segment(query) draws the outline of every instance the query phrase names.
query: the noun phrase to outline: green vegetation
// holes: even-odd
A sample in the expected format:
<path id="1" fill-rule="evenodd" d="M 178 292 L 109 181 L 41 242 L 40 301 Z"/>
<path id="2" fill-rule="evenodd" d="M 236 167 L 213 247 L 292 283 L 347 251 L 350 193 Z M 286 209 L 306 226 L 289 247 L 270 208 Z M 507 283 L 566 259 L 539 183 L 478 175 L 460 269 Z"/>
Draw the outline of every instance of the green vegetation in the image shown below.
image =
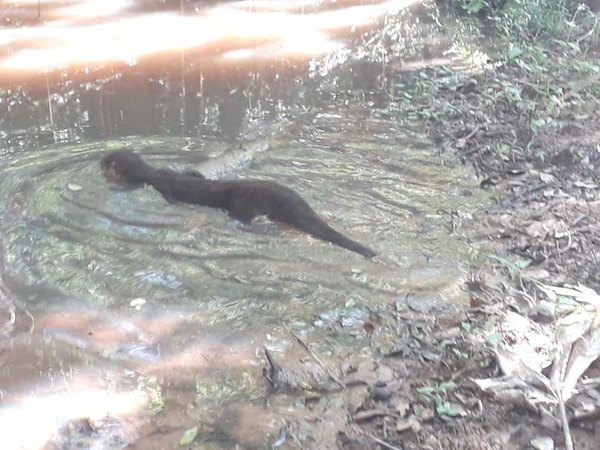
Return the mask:
<path id="1" fill-rule="evenodd" d="M 490 255 L 490 258 L 495 261 L 508 272 L 510 279 L 513 280 L 517 277 L 521 275 L 522 271 L 528 267 L 532 262 L 529 260 L 518 258 L 513 261 L 498 255 Z"/>
<path id="2" fill-rule="evenodd" d="M 435 408 L 438 415 L 453 417 L 459 416 L 464 412 L 456 405 L 442 398 L 450 392 L 456 389 L 456 384 L 452 382 L 442 382 L 435 386 L 424 386 L 416 389 L 418 396 L 423 402 L 427 403 L 431 401 L 435 404 Z"/>
<path id="3" fill-rule="evenodd" d="M 553 136 L 579 127 L 582 121 L 596 120 L 600 90 L 599 26 L 597 16 L 585 5 L 576 1 L 531 0 L 488 1 L 484 0 L 458 0 L 448 2 L 460 19 L 441 23 L 438 32 L 451 34 L 452 46 L 448 53 L 456 56 L 449 63 L 414 72 L 411 86 L 406 81 L 406 73 L 398 83 L 393 82 L 390 94 L 398 100 L 384 115 L 396 115 L 401 121 L 426 120 L 431 123 L 431 131 L 448 141 L 449 135 L 457 140 L 444 144 L 468 155 L 475 151 L 483 159 L 503 163 L 522 160 L 544 161 L 552 151 Z M 415 87 L 408 94 L 406 87 Z"/>

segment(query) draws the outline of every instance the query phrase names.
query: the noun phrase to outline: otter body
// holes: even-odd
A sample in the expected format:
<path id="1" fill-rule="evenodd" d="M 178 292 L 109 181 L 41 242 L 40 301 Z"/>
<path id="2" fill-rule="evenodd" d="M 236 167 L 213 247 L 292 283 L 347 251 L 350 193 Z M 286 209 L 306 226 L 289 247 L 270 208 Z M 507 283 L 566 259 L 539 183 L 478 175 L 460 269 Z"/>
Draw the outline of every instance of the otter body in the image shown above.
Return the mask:
<path id="1" fill-rule="evenodd" d="M 128 150 L 119 150 L 109 154 L 102 159 L 101 166 L 103 173 L 107 179 L 133 187 L 149 184 L 162 194 L 168 201 L 178 201 L 224 209 L 232 217 L 242 222 L 247 223 L 257 216 L 266 215 L 269 219 L 282 222 L 322 240 L 327 241 L 370 258 L 376 255 L 374 251 L 346 237 L 332 228 L 293 190 L 273 182 L 260 180 L 208 180 L 199 173 L 181 173 L 168 169 L 157 169 L 149 165 L 138 155 Z"/>

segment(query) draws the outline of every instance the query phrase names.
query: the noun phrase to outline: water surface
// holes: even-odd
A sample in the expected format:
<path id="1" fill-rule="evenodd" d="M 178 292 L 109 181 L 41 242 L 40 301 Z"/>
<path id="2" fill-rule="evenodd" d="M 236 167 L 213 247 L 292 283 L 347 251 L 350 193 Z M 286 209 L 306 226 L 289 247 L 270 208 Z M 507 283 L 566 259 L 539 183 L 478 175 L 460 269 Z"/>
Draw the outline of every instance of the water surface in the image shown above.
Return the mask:
<path id="1" fill-rule="evenodd" d="M 36 321 L 33 336 L 41 336 L 40 349 L 57 345 L 78 355 L 72 363 L 57 354 L 60 364 L 79 374 L 85 359 L 93 359 L 94 372 L 100 366 L 123 384 L 124 368 L 135 368 L 148 376 L 158 375 L 195 392 L 199 376 L 210 378 L 215 370 L 233 370 L 236 379 L 256 372 L 256 354 L 283 323 L 309 326 L 316 318 L 352 304 L 373 309 L 404 299 L 409 294 L 431 304 L 462 301 L 460 286 L 464 268 L 474 253 L 466 239 L 449 231 L 449 211 L 475 207 L 473 178 L 463 168 L 442 157 L 435 159 L 415 136 L 407 136 L 391 122 L 378 118 L 366 109 L 349 109 L 318 113 L 296 126 L 294 134 L 274 133 L 237 167 L 225 168 L 223 177 L 267 179 L 289 186 L 302 195 L 332 226 L 379 252 L 374 261 L 266 220 L 244 226 L 217 209 L 167 202 L 151 187 L 128 191 L 107 183 L 100 174 L 99 161 L 105 152 L 121 147 L 137 149 L 152 165 L 202 169 L 208 158 L 228 154 L 227 146 L 209 139 L 146 138 L 114 140 L 82 145 L 55 146 L 3 158 L 0 163 L 4 175 L 0 187 L 5 203 L 0 224 L 3 240 L 5 280 Z M 236 386 L 220 394 L 231 400 L 237 395 L 256 395 L 256 380 L 249 386 Z M 22 366 L 14 366 L 4 374 L 9 378 L 21 376 Z M 37 382 L 45 384 L 48 378 L 41 376 Z"/>

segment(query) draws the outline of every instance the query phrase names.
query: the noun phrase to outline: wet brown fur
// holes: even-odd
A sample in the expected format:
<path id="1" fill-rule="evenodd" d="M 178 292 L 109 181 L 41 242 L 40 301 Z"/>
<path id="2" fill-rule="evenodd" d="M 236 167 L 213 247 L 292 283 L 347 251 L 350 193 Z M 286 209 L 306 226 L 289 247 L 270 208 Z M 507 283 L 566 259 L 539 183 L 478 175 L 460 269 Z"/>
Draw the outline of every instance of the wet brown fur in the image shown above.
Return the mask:
<path id="1" fill-rule="evenodd" d="M 167 169 L 157 169 L 149 165 L 137 154 L 129 150 L 117 150 L 104 157 L 100 163 L 104 176 L 109 180 L 132 187 L 136 187 L 146 184 L 151 185 L 169 201 L 178 201 L 224 209 L 229 215 L 242 222 L 246 223 L 258 216 L 266 215 L 269 219 L 282 222 L 322 240 L 327 241 L 370 258 L 376 255 L 374 251 L 346 237 L 332 228 L 293 190 L 273 182 L 260 180 L 208 180 L 198 173 L 181 173 Z"/>

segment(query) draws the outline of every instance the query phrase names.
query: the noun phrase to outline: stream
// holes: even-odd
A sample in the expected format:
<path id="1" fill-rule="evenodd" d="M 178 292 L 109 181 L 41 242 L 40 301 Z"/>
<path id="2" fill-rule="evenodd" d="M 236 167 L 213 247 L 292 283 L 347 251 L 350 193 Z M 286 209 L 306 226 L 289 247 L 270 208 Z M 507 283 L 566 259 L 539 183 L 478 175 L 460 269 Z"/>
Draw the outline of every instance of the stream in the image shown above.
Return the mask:
<path id="1" fill-rule="evenodd" d="M 170 107 L 179 101 L 180 90 L 164 88 L 163 97 L 142 87 L 138 92 L 118 76 L 104 93 L 81 81 L 76 117 L 65 100 L 51 115 L 54 129 L 27 130 L 37 113 L 20 120 L 13 111 L 5 126 L 0 157 L 0 232 L 2 276 L 16 308 L 10 336 L 0 342 L 0 428 L 8 448 L 125 448 L 143 436 L 148 438 L 139 448 L 169 448 L 158 436 L 173 431 L 180 437 L 190 419 L 207 427 L 198 431 L 208 442 L 202 448 L 233 448 L 241 441 L 248 448 L 258 448 L 260 403 L 267 389 L 261 374 L 265 346 L 281 356 L 293 345 L 287 327 L 300 333 L 329 328 L 333 321 L 359 322 L 382 306 L 407 301 L 426 309 L 466 303 L 461 287 L 468 266 L 479 254 L 465 233 L 452 230 L 452 212 L 475 210 L 488 201 L 470 168 L 458 164 L 451 155 L 436 153 L 424 135 L 403 129 L 366 99 L 344 102 L 313 92 L 305 107 L 262 106 L 269 114 L 238 114 L 234 92 L 214 88 L 210 106 L 182 107 L 183 128 L 173 134 Z M 295 189 L 331 226 L 378 253 L 374 261 L 263 218 L 244 226 L 217 209 L 169 202 L 150 187 L 126 191 L 103 180 L 98 163 L 107 152 L 121 148 L 135 149 L 152 165 L 203 172 L 209 178 L 270 180 Z M 219 109 L 217 124 L 223 134 L 205 132 L 216 103 Z M 242 146 L 230 139 L 227 118 L 231 118 L 240 131 Z M 153 73 L 140 77 L 156 87 Z M 21 61 L 11 53 L 7 61 Z M 151 115 L 150 106 L 163 112 Z M 92 94 L 94 107 L 86 107 Z"/>
<path id="2" fill-rule="evenodd" d="M 111 140 L 82 145 L 55 146 L 12 155 L 0 161 L 3 177 L 0 188 L 5 204 L 0 222 L 6 283 L 36 321 L 33 331 L 25 341 L 36 340 L 35 353 L 20 355 L 19 364 L 4 367 L 1 375 L 6 396 L 12 384 L 50 388 L 58 383 L 78 386 L 83 365 L 103 368 L 103 377 L 123 377 L 124 366 L 186 386 L 190 399 L 197 394 L 198 377 L 214 377 L 215 371 L 225 370 L 237 378 L 257 371 L 257 352 L 283 322 L 302 328 L 313 326 L 318 318 L 355 305 L 373 308 L 411 296 L 421 304 L 465 301 L 460 287 L 464 269 L 475 253 L 465 237 L 451 234 L 449 211 L 474 208 L 478 200 L 472 174 L 444 158 L 431 158 L 426 145 L 363 109 L 322 113 L 295 127 L 294 135 L 275 134 L 242 166 L 226 176 L 273 180 L 297 190 L 333 226 L 379 252 L 374 261 L 265 220 L 244 226 L 217 209 L 168 202 L 150 187 L 127 192 L 107 183 L 99 172 L 99 159 L 108 151 L 123 147 L 135 149 L 154 165 L 201 169 L 219 143 L 207 139 L 190 142 L 171 138 L 148 138 Z M 235 384 L 235 394 L 253 396 L 259 388 L 254 380 L 249 386 Z M 36 363 L 40 353 L 48 359 L 35 375 L 24 368 Z M 269 343 L 276 348 L 288 345 L 276 340 Z M 86 380 L 99 387 L 93 377 Z"/>

